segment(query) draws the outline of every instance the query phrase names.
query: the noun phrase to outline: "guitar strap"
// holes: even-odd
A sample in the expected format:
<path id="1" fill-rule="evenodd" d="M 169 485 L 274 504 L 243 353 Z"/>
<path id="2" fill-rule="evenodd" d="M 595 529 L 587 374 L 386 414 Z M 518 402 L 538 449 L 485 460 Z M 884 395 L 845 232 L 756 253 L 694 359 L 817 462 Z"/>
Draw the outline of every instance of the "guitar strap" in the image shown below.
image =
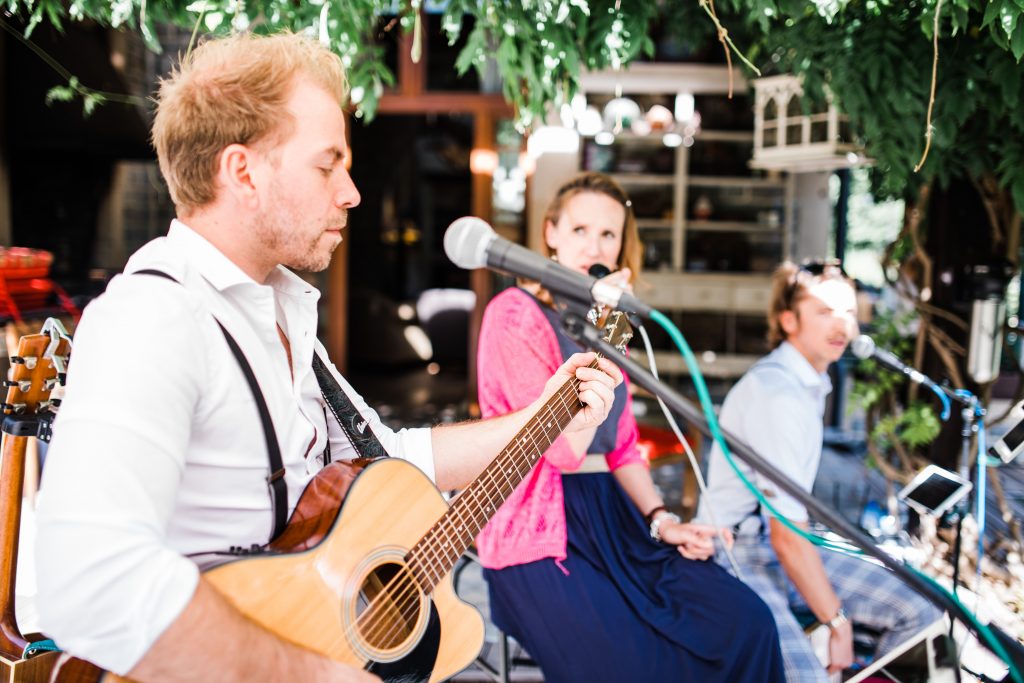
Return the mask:
<path id="1" fill-rule="evenodd" d="M 314 352 L 313 361 L 313 369 L 322 394 L 338 423 L 360 457 L 371 461 L 390 456 L 369 427 L 366 419 L 361 416 L 319 355 Z"/>

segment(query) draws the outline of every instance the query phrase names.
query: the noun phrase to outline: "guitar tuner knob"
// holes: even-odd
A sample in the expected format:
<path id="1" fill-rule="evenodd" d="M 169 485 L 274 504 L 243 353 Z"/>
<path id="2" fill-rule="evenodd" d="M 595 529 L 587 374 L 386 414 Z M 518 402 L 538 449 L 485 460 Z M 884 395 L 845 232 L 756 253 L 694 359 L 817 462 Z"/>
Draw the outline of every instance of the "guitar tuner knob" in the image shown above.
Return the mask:
<path id="1" fill-rule="evenodd" d="M 4 402 L 0 404 L 0 409 L 9 414 L 19 415 L 25 412 L 27 406 L 23 403 L 17 403 L 13 404 Z"/>

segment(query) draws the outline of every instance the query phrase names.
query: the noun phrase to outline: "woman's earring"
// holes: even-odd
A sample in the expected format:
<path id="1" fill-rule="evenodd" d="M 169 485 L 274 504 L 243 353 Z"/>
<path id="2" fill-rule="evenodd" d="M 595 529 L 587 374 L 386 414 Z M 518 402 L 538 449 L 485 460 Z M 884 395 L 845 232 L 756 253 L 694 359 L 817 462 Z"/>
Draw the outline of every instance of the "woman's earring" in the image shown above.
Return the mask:
<path id="1" fill-rule="evenodd" d="M 555 262 L 558 262 L 558 259 L 557 254 L 553 253 L 551 253 L 549 259 Z"/>

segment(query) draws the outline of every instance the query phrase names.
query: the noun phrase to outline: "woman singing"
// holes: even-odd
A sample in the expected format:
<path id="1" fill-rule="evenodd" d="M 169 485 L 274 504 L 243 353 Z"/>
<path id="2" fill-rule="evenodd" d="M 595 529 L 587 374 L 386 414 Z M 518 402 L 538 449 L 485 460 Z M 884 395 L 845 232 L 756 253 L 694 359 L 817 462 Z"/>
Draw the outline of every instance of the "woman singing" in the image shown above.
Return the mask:
<path id="1" fill-rule="evenodd" d="M 684 523 L 666 510 L 636 444 L 638 432 L 625 382 L 617 388 L 614 408 L 598 429 L 560 437 L 477 537 L 477 548 L 489 589 L 492 621 L 526 647 L 549 682 L 590 681 L 709 681 L 763 683 L 784 680 L 778 637 L 770 611 L 754 593 L 712 561 L 714 528 Z M 484 416 L 509 413 L 533 401 L 554 369 L 580 348 L 562 332 L 550 294 L 534 283 L 504 291 L 489 303 L 483 319 L 479 349 L 479 399 Z M 562 186 L 546 212 L 544 230 L 546 254 L 568 268 L 584 273 L 596 263 L 615 271 L 606 280 L 628 288 L 639 266 L 640 246 L 633 209 L 623 189 L 605 174 L 586 173 Z"/>

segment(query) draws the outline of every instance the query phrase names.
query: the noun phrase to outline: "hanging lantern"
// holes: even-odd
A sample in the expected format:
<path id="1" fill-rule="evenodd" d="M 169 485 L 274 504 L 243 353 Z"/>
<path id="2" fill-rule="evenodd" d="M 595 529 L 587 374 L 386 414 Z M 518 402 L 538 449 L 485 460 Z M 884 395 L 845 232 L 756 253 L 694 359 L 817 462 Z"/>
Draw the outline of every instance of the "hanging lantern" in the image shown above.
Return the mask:
<path id="1" fill-rule="evenodd" d="M 824 101 L 812 104 L 810 111 L 805 113 L 802 99 L 804 94 L 801 78 L 793 75 L 781 75 L 753 80 L 755 95 L 754 126 L 754 150 L 751 166 L 755 168 L 796 172 L 824 171 L 863 165 L 871 163 L 852 139 L 848 118 L 840 112 L 827 88 Z"/>

